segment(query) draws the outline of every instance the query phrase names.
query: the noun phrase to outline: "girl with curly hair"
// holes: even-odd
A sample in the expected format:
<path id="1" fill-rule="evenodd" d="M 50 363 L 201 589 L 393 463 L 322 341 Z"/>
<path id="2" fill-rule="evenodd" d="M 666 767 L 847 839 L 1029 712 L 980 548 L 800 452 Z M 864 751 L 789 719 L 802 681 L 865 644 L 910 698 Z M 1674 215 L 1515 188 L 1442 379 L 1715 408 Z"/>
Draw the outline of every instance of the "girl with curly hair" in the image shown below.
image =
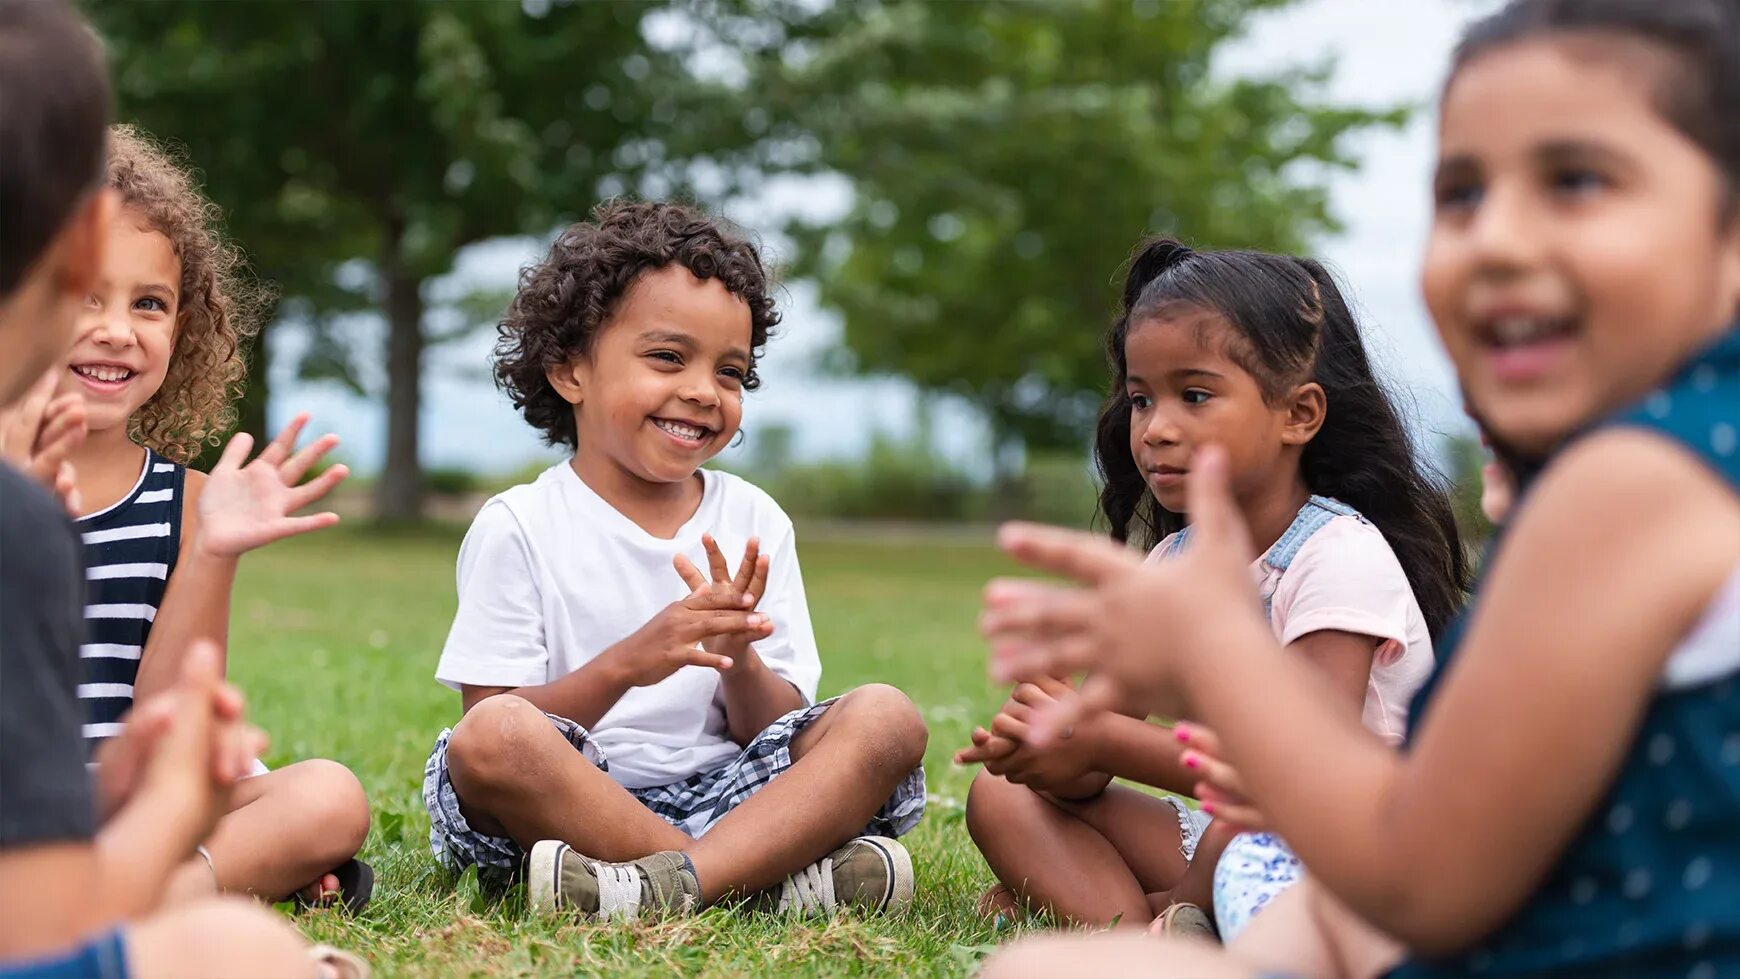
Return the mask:
<path id="1" fill-rule="evenodd" d="M 593 919 L 684 912 L 729 899 L 771 911 L 830 914 L 846 904 L 871 913 L 896 913 L 910 904 L 914 886 L 910 856 L 893 838 L 915 827 L 923 812 L 925 723 L 906 695 L 887 685 L 868 685 L 817 701 L 821 667 L 804 595 L 791 521 L 768 495 L 735 475 L 702 468 L 736 436 L 768 330 L 779 321 L 755 247 L 689 208 L 667 203 L 612 202 L 558 236 L 545 260 L 526 270 L 500 328 L 495 375 L 530 424 L 573 456 L 489 501 L 474 520 L 458 557 L 459 606 L 435 675 L 462 696 L 463 717 L 438 740 L 424 772 L 434 854 L 448 868 L 511 878 L 524 866 L 529 905 Z M 744 555 L 733 574 L 725 552 Z"/>
<path id="2" fill-rule="evenodd" d="M 120 204 L 108 226 L 104 264 L 60 379 L 60 392 L 83 397 L 88 435 L 71 457 L 78 489 L 69 501 L 78 516 L 88 583 L 81 697 L 87 707 L 84 734 L 90 751 L 118 731 L 132 705 L 173 688 L 187 650 L 202 638 L 225 647 L 231 588 L 239 555 L 271 541 L 333 524 L 337 515 L 291 516 L 328 493 L 347 474 L 341 465 L 303 483 L 312 466 L 337 443 L 330 434 L 295 452 L 301 416 L 250 463 L 251 437 L 236 435 L 209 476 L 187 468 L 192 458 L 232 424 L 244 369 L 242 345 L 255 331 L 256 292 L 243 277 L 240 256 L 220 236 L 217 208 L 196 189 L 187 172 L 137 129 L 118 125 L 111 130 L 107 182 Z M 215 890 L 322 903 L 338 897 L 358 908 L 372 886 L 372 872 L 354 859 L 369 826 L 368 802 L 354 774 L 335 762 L 311 759 L 247 779 L 233 792 L 229 812 L 171 883 L 171 895 L 187 896 Z"/>

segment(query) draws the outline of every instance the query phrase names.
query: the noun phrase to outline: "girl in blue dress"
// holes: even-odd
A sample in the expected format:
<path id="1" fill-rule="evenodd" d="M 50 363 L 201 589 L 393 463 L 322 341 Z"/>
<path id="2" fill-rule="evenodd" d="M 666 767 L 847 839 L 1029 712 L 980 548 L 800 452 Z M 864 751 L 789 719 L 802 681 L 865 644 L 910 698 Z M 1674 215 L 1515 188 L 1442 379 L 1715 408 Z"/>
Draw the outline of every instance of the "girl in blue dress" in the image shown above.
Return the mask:
<path id="1" fill-rule="evenodd" d="M 1424 295 L 1474 413 L 1519 481 L 1519 499 L 1469 612 L 1442 642 L 1436 672 L 1414 704 L 1409 741 L 1401 754 L 1374 743 L 1327 705 L 1318 676 L 1283 655 L 1259 616 L 1247 578 L 1248 538 L 1227 496 L 1224 453 L 1205 449 L 1190 478 L 1193 549 L 1155 568 L 1100 540 L 1027 526 L 1005 529 L 1003 543 L 1020 559 L 1083 581 L 986 614 L 1000 673 L 1092 671 L 1080 697 L 1035 724 L 1042 740 L 1088 706 L 1122 698 L 1210 725 L 1229 768 L 1215 776 L 1290 842 L 1310 873 L 1227 951 L 1127 937 L 1056 938 L 1013 946 L 986 966 L 986 976 L 1078 974 L 1717 977 L 1740 976 L 1740 322 L 1740 6 L 1732 0 L 1520 0 L 1475 27 L 1463 41 L 1441 101 L 1434 223 L 1422 275 Z"/>

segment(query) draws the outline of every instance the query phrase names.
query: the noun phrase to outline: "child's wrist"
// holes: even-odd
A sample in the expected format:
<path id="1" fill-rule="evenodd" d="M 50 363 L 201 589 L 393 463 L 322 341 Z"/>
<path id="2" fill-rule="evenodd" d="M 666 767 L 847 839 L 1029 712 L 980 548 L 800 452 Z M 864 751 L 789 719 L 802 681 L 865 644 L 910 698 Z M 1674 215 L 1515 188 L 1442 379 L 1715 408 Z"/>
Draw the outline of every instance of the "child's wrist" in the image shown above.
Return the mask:
<path id="1" fill-rule="evenodd" d="M 208 562 L 236 564 L 239 555 L 219 551 L 213 548 L 203 532 L 196 532 L 189 546 L 190 555 Z"/>

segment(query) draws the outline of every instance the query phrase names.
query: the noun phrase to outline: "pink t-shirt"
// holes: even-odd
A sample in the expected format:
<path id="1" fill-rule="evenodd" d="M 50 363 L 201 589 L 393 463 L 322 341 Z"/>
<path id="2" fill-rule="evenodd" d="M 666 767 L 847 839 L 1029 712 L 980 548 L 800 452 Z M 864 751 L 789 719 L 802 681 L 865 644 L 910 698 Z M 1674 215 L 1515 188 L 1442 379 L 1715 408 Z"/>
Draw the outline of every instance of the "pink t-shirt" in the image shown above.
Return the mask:
<path id="1" fill-rule="evenodd" d="M 1351 516 L 1336 516 L 1304 542 L 1284 573 L 1260 558 L 1251 566 L 1260 594 L 1269 599 L 1271 624 L 1278 639 L 1285 645 L 1317 631 L 1332 630 L 1370 636 L 1381 641 L 1373 660 L 1362 717 L 1365 726 L 1391 744 L 1399 744 L 1405 736 L 1408 703 L 1432 671 L 1434 660 L 1429 631 L 1402 567 L 1379 530 Z M 1150 562 L 1161 560 L 1173 537 L 1166 538 L 1148 556 Z"/>

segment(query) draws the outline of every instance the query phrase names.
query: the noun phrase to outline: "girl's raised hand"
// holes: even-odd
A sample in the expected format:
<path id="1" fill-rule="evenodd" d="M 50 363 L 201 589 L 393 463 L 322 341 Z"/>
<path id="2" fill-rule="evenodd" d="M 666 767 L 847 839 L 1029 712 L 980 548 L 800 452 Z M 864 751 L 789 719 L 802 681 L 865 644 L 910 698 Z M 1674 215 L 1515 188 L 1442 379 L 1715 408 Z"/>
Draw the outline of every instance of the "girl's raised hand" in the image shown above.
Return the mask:
<path id="1" fill-rule="evenodd" d="M 999 535 L 1000 546 L 1022 563 L 1074 579 L 1085 588 L 1018 580 L 996 580 L 988 587 L 981 627 L 992 643 L 992 673 L 1002 680 L 1086 672 L 1091 674 L 1075 696 L 1063 696 L 1033 718 L 1029 740 L 1041 745 L 1087 714 L 1130 702 L 1158 713 L 1183 714 L 1184 703 L 1177 679 L 1181 663 L 1212 656 L 1217 634 L 1236 616 L 1255 616 L 1259 608 L 1248 569 L 1251 549 L 1248 532 L 1230 493 L 1224 451 L 1211 446 L 1196 453 L 1187 487 L 1191 523 L 1189 547 L 1178 556 L 1153 566 L 1115 543 L 1088 534 L 1023 524 L 1007 525 Z"/>
<path id="2" fill-rule="evenodd" d="M 302 477 L 339 442 L 336 435 L 327 434 L 297 452 L 294 447 L 309 416 L 300 413 L 255 459 L 247 460 L 254 440 L 244 432 L 232 438 L 208 478 L 198 500 L 199 542 L 209 554 L 234 557 L 273 541 L 337 524 L 339 515 L 329 512 L 295 517 L 296 512 L 323 498 L 349 475 L 347 467 L 336 464 L 305 484 Z"/>
<path id="3" fill-rule="evenodd" d="M 75 393 L 56 397 L 54 393 L 64 367 L 58 365 L 44 374 L 17 404 L 0 412 L 0 456 L 53 493 L 73 516 L 79 516 L 81 508 L 76 479 L 69 457 L 83 440 L 87 431 L 83 397 Z"/>

